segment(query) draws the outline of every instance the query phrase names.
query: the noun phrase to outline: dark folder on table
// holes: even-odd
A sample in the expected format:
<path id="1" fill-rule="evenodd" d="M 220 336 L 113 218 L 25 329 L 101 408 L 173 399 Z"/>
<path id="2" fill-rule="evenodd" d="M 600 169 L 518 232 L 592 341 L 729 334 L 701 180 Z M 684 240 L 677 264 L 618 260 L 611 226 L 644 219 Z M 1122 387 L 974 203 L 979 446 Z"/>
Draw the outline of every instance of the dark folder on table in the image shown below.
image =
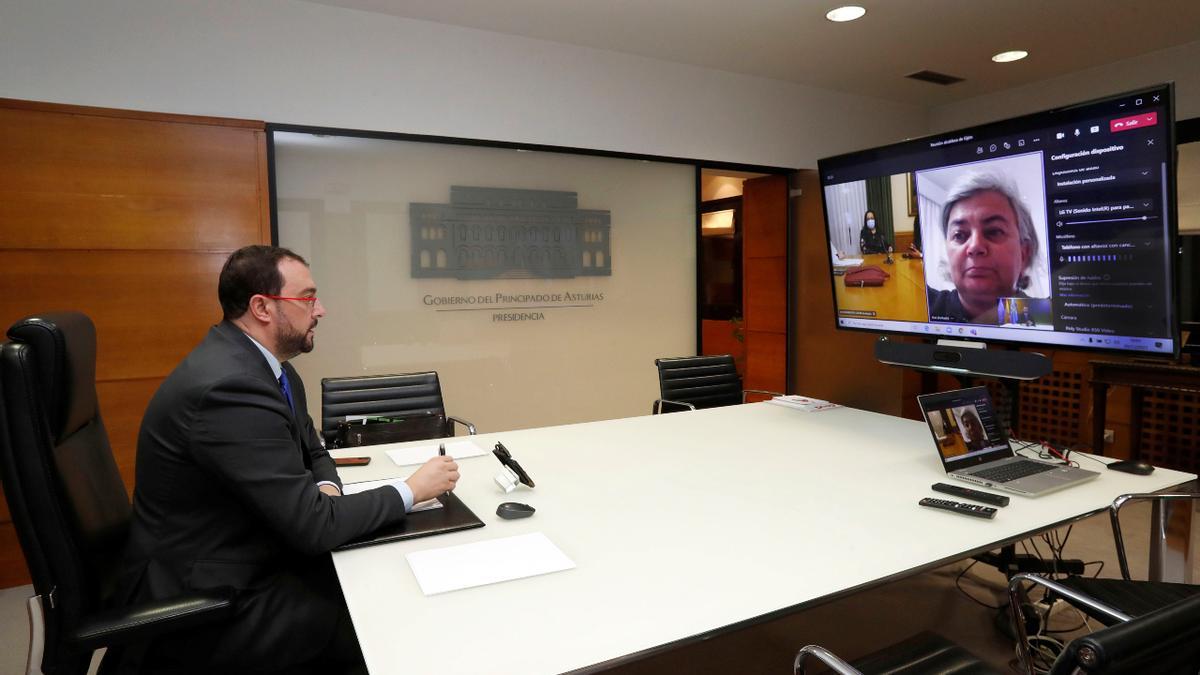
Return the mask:
<path id="1" fill-rule="evenodd" d="M 444 507 L 409 513 L 401 523 L 376 530 L 361 538 L 347 543 L 334 549 L 337 551 L 464 530 L 483 527 L 484 523 L 452 492 L 437 497 Z"/>

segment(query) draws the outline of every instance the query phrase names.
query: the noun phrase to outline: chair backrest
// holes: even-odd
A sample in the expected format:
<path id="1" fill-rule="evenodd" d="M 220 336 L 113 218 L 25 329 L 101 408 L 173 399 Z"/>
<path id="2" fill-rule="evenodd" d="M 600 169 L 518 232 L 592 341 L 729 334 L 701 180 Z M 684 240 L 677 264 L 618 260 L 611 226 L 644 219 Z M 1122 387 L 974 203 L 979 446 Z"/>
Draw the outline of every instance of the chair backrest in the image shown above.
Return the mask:
<path id="1" fill-rule="evenodd" d="M 1070 643 L 1051 668 L 1050 675 L 1065 675 L 1081 671 L 1090 675 L 1131 675 L 1149 673 L 1160 675 L 1171 675 L 1176 673 L 1194 675 L 1200 670 L 1200 595 L 1196 595 L 1133 619 L 1075 639 Z"/>
<path id="2" fill-rule="evenodd" d="M 742 400 L 742 383 L 731 354 L 656 359 L 655 363 L 658 369 L 661 399 L 692 404 L 698 409 L 740 404 Z"/>
<path id="3" fill-rule="evenodd" d="M 16 322 L 7 332 L 9 340 L 0 346 L 0 413 L 4 427 L 0 450 L 0 478 L 37 595 L 42 595 L 45 625 L 44 671 L 51 672 L 80 656 L 61 641 L 79 624 L 81 618 L 101 606 L 113 589 L 130 522 L 130 501 L 113 457 L 97 403 L 95 380 L 96 336 L 91 319 L 78 312 L 45 313 Z"/>
<path id="4" fill-rule="evenodd" d="M 438 373 L 431 371 L 418 373 L 372 376 L 329 378 L 322 379 L 322 434 L 327 444 L 332 444 L 337 434 L 337 424 L 348 416 L 365 415 L 388 417 L 403 417 L 427 413 L 445 416 L 445 410 Z M 439 436 L 449 436 L 451 431 L 447 425 Z"/>

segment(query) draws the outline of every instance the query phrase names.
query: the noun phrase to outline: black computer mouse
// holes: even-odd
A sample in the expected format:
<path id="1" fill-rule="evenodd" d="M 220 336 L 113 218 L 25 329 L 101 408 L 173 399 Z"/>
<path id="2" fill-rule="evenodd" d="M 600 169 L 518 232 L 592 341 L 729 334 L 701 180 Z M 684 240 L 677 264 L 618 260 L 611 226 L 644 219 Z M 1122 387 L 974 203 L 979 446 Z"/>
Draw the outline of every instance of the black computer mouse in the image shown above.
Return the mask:
<path id="1" fill-rule="evenodd" d="M 532 516 L 535 511 L 534 507 L 522 503 L 510 502 L 505 502 L 498 505 L 496 512 L 498 516 L 504 519 L 517 519 Z"/>
<path id="2" fill-rule="evenodd" d="M 1107 465 L 1108 469 L 1139 475 L 1148 475 L 1154 471 L 1154 467 L 1150 464 L 1142 460 L 1135 460 L 1131 459 L 1114 462 Z"/>

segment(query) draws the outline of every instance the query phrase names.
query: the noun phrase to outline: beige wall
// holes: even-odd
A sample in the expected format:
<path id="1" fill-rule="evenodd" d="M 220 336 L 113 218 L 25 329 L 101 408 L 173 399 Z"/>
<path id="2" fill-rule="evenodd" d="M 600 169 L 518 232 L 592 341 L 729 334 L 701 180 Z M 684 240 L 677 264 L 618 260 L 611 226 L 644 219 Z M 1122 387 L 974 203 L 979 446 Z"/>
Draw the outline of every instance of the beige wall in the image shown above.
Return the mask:
<path id="1" fill-rule="evenodd" d="M 135 109 L 248 118 L 274 122 L 555 145 L 782 167 L 815 167 L 818 158 L 925 134 L 927 119 L 924 107 L 642 57 L 294 0 L 213 0 L 177 2 L 150 0 L 5 0 L 0 11 L 0 96 Z"/>

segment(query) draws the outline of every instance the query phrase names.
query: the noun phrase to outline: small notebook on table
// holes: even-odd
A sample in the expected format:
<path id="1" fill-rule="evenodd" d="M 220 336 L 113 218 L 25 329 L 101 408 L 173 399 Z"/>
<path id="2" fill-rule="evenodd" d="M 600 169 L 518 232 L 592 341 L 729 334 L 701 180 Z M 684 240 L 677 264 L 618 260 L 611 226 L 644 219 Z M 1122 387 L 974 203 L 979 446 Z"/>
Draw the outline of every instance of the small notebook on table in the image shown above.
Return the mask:
<path id="1" fill-rule="evenodd" d="M 337 547 L 334 551 L 341 551 L 355 548 L 476 528 L 485 526 L 483 522 L 452 492 L 441 495 L 437 498 L 444 507 L 411 512 L 400 523 L 379 529 L 361 538 Z"/>

